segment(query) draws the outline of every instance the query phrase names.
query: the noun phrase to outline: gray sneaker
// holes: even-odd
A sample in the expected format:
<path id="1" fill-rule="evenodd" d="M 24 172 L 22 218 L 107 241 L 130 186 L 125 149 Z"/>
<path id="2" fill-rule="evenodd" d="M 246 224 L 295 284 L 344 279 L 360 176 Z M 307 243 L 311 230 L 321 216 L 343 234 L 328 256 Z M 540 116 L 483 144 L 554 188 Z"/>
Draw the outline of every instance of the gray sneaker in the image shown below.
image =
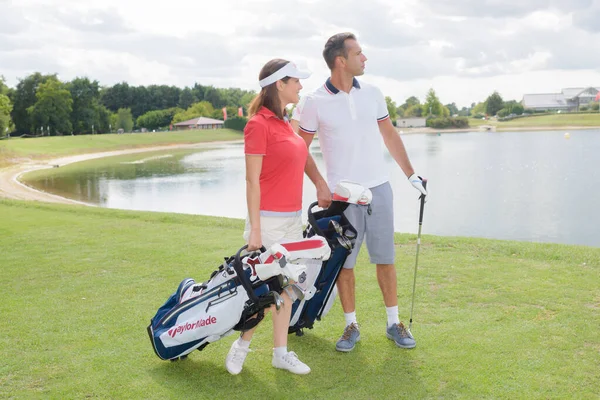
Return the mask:
<path id="1" fill-rule="evenodd" d="M 336 344 L 336 350 L 342 352 L 349 352 L 353 350 L 356 344 L 360 339 L 360 334 L 358 324 L 353 322 L 345 328 L 343 335 L 339 339 Z"/>
<path id="2" fill-rule="evenodd" d="M 386 334 L 388 339 L 393 340 L 398 347 L 403 348 L 410 349 L 416 347 L 416 342 L 413 337 L 409 330 L 401 322 L 398 324 L 393 324 L 391 327 L 387 328 Z"/>

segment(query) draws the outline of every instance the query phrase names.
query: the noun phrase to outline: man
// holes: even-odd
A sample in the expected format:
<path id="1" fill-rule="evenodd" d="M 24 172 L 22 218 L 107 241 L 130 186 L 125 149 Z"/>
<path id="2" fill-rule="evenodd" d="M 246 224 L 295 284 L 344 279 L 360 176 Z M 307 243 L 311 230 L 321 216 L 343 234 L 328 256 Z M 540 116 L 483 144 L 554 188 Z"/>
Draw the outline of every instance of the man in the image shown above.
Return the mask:
<path id="1" fill-rule="evenodd" d="M 355 77 L 364 74 L 366 58 L 355 36 L 350 33 L 339 33 L 328 39 L 322 54 L 332 74 L 325 84 L 313 93 L 304 97 L 294 111 L 293 126 L 309 147 L 317 131 L 327 171 L 327 183 L 317 169 L 313 158 L 309 155 L 305 171 L 317 188 L 317 196 L 320 207 L 327 207 L 331 201 L 331 193 L 338 182 L 342 180 L 353 181 L 371 189 L 374 197 L 370 207 L 350 205 L 344 214 L 358 231 L 355 250 L 347 259 L 337 281 L 337 287 L 346 321 L 344 332 L 336 344 L 336 350 L 346 352 L 352 351 L 360 338 L 360 334 L 355 309 L 355 276 L 353 270 L 360 247 L 365 238 L 371 263 L 376 264 L 377 277 L 386 308 L 388 322 L 385 335 L 401 348 L 414 348 L 416 343 L 410 332 L 399 320 L 398 311 L 393 218 L 393 196 L 384 159 L 383 144 L 417 190 L 426 195 L 421 179 L 414 172 L 399 134 L 390 121 L 385 100 L 380 90 L 373 86 L 358 82 Z"/>

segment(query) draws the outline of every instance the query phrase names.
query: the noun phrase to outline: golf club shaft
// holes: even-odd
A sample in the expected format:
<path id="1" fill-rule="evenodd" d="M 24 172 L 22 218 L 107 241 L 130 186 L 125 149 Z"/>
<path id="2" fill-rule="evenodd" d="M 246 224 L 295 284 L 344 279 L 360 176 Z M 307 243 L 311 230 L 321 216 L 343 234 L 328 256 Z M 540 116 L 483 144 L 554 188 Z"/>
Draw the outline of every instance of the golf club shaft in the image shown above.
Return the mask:
<path id="1" fill-rule="evenodd" d="M 420 200 L 419 224 L 418 231 L 417 242 L 416 255 L 414 275 L 412 296 L 410 316 L 409 323 L 409 332 L 411 328 L 413 320 L 413 313 L 415 300 L 416 286 L 417 273 L 418 265 L 419 253 L 421 241 L 421 235 L 423 218 L 425 199 L 425 195 L 421 195 Z M 423 185 L 425 189 L 428 181 L 423 180 Z"/>
<path id="2" fill-rule="evenodd" d="M 409 331 L 411 327 L 413 320 L 413 314 L 415 298 L 416 288 L 416 283 L 418 263 L 420 245 L 421 233 L 422 223 L 419 223 L 417 243 L 416 257 L 415 266 L 415 270 L 413 282 L 413 288 L 412 295 L 411 308 L 409 324 Z"/>

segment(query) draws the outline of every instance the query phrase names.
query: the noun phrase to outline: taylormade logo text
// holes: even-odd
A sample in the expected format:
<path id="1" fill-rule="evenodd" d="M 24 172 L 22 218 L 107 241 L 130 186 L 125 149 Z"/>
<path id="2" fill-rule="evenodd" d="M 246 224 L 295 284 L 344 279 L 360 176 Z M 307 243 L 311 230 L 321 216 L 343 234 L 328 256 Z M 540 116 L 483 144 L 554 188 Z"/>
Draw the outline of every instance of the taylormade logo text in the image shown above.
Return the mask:
<path id="1" fill-rule="evenodd" d="M 213 316 L 209 316 L 205 319 L 200 319 L 197 321 L 192 323 L 188 323 L 174 327 L 168 331 L 169 336 L 174 337 L 179 334 L 181 334 L 186 331 L 197 329 L 197 328 L 217 323 L 217 318 Z"/>

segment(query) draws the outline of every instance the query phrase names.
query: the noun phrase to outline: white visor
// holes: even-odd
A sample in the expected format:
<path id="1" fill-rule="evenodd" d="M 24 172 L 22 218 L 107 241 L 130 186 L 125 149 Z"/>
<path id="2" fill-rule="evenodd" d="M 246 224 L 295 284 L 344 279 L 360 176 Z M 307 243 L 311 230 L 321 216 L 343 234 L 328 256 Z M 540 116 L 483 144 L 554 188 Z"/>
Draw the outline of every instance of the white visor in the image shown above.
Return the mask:
<path id="1" fill-rule="evenodd" d="M 310 77 L 311 73 L 307 71 L 302 71 L 298 69 L 294 63 L 289 62 L 275 72 L 269 76 L 259 81 L 259 85 L 263 88 L 274 83 L 279 80 L 288 77 L 301 79 L 305 79 Z"/>

